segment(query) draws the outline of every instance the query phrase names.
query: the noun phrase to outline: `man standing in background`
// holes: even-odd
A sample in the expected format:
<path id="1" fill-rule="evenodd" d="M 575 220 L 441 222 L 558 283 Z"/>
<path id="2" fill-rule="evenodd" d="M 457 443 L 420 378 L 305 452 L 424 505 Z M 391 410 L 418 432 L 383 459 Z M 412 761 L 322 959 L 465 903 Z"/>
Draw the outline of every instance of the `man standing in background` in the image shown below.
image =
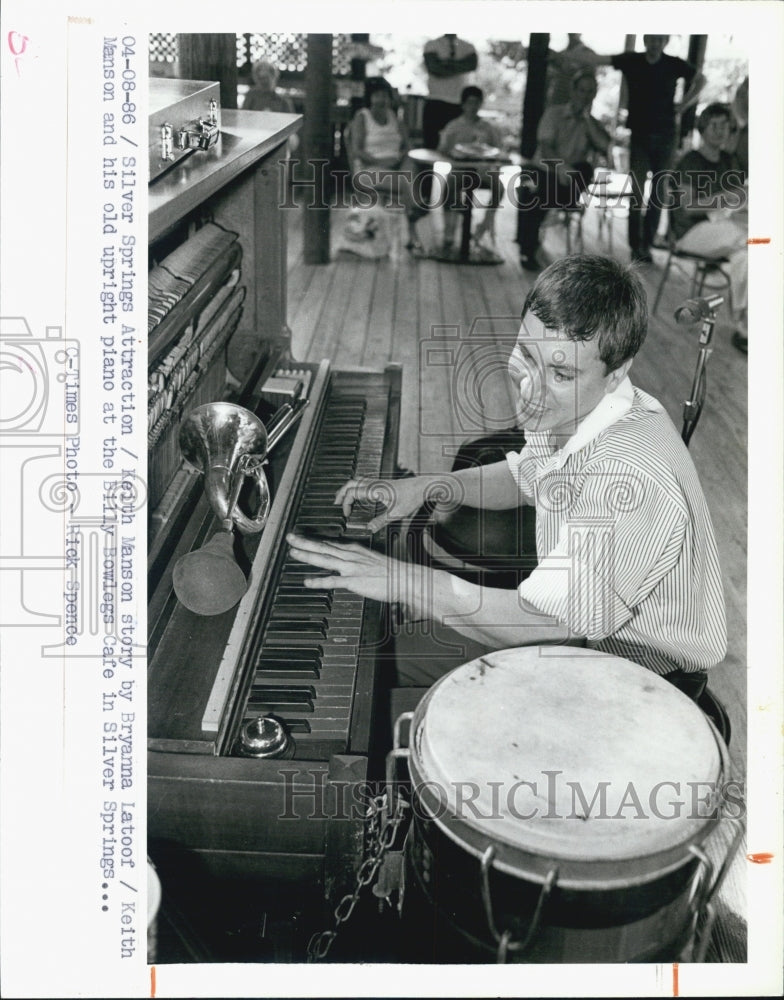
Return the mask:
<path id="1" fill-rule="evenodd" d="M 560 51 L 548 54 L 547 107 L 564 105 L 570 101 L 572 81 L 577 71 L 585 67 L 593 67 L 596 53 L 582 42 L 580 33 L 568 33 L 568 46 Z"/>
<path id="2" fill-rule="evenodd" d="M 659 197 L 652 197 L 648 206 L 644 205 L 644 191 L 648 170 L 653 173 L 652 191 L 660 196 L 662 192 L 657 189 L 656 175 L 671 168 L 678 143 L 677 122 L 679 115 L 696 102 L 706 80 L 694 66 L 682 59 L 664 54 L 664 49 L 669 41 L 669 35 L 643 35 L 645 52 L 624 52 L 611 56 L 593 56 L 593 65 L 609 65 L 623 73 L 629 87 L 628 126 L 630 130 L 630 171 L 632 182 L 632 197 L 629 210 L 628 237 L 632 259 L 645 263 L 653 262 L 650 251 L 658 226 L 662 208 Z M 675 91 L 679 78 L 684 80 L 685 91 L 679 105 L 675 105 Z"/>
<path id="3" fill-rule="evenodd" d="M 423 110 L 423 143 L 426 148 L 435 150 L 438 146 L 439 134 L 446 124 L 461 114 L 461 95 L 465 86 L 472 82 L 471 75 L 478 65 L 477 52 L 473 45 L 454 34 L 444 34 L 438 38 L 428 41 L 424 48 L 424 61 L 428 76 L 428 97 Z"/>

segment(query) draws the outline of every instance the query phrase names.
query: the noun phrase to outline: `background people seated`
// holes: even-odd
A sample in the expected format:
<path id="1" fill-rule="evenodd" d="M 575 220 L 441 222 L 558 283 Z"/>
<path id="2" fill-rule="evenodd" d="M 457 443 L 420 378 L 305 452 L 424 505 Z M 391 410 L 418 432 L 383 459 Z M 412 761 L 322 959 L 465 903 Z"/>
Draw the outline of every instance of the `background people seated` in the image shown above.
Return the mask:
<path id="1" fill-rule="evenodd" d="M 277 84 L 279 77 L 279 72 L 273 64 L 266 60 L 258 60 L 252 66 L 253 85 L 246 93 L 243 105 L 243 110 L 252 110 L 294 113 L 294 107 L 290 98 L 277 92 Z"/>
<path id="2" fill-rule="evenodd" d="M 487 121 L 478 116 L 484 99 L 483 91 L 474 85 L 463 89 L 461 97 L 462 113 L 445 127 L 439 140 L 438 151 L 447 157 L 470 159 L 469 150 L 476 150 L 477 158 L 481 158 L 483 150 L 498 149 L 501 139 L 495 128 Z M 502 200 L 503 188 L 499 169 L 479 169 L 471 172 L 470 189 L 467 197 L 473 197 L 472 191 L 481 185 L 490 187 L 490 203 L 481 222 L 475 230 L 474 237 L 478 243 L 485 233 L 495 242 L 495 214 Z M 450 172 L 447 181 L 447 199 L 445 207 L 443 240 L 445 251 L 452 247 L 460 206 L 460 188 L 467 191 L 466 172 Z M 466 147 L 461 157 L 460 146 Z"/>
<path id="3" fill-rule="evenodd" d="M 700 148 L 689 152 L 678 162 L 675 175 L 678 186 L 676 206 L 671 214 L 670 223 L 676 249 L 709 257 L 728 257 L 732 292 L 733 314 L 736 329 L 733 343 L 743 351 L 747 344 L 747 229 L 746 196 L 743 171 L 736 167 L 734 156 L 724 150 L 730 135 L 732 113 L 728 104 L 711 103 L 701 113 L 696 124 L 702 140 Z"/>
<path id="4" fill-rule="evenodd" d="M 408 248 L 419 247 L 415 226 L 416 221 L 423 213 L 416 211 L 413 203 L 410 161 L 406 162 L 409 141 L 405 126 L 399 119 L 393 104 L 393 90 L 386 79 L 379 77 L 366 80 L 366 107 L 358 109 L 347 131 L 346 144 L 353 178 L 361 173 L 365 182 L 363 188 L 370 186 L 378 190 L 387 190 L 399 194 L 400 202 L 405 209 L 409 228 Z"/>
<path id="5" fill-rule="evenodd" d="M 252 71 L 253 77 L 253 86 L 246 92 L 243 104 L 243 110 L 269 111 L 287 113 L 295 113 L 295 108 L 290 98 L 277 92 L 277 85 L 279 77 L 279 71 L 272 63 L 266 60 L 258 60 L 253 65 Z M 287 148 L 290 153 L 294 152 L 300 143 L 298 135 L 291 135 L 287 142 Z"/>
<path id="6" fill-rule="evenodd" d="M 520 246 L 520 262 L 524 269 L 535 270 L 540 267 L 537 257 L 540 227 L 548 209 L 569 208 L 576 205 L 592 176 L 594 154 L 607 152 L 611 138 L 598 121 L 590 115 L 590 110 L 597 91 L 597 84 L 591 68 L 577 71 L 572 81 L 569 103 L 548 108 L 540 121 L 537 134 L 536 164 L 523 168 L 518 196 L 518 242 Z"/>

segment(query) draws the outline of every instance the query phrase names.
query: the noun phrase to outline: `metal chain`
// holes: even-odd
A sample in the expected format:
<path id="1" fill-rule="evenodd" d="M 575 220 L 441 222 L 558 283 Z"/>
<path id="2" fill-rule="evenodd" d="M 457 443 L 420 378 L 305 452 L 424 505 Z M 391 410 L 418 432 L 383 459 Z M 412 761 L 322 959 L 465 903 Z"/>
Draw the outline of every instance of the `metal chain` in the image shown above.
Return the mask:
<path id="1" fill-rule="evenodd" d="M 333 911 L 335 923 L 334 928 L 317 932 L 310 938 L 307 948 L 307 961 L 312 962 L 323 960 L 327 955 L 341 926 L 351 917 L 363 889 L 374 880 L 385 855 L 395 840 L 399 828 L 404 816 L 407 803 L 398 795 L 396 800 L 394 812 L 390 817 L 382 822 L 387 806 L 387 794 L 376 796 L 372 799 L 367 812 L 368 823 L 366 856 L 357 872 L 356 883 L 352 892 L 343 896 Z"/>

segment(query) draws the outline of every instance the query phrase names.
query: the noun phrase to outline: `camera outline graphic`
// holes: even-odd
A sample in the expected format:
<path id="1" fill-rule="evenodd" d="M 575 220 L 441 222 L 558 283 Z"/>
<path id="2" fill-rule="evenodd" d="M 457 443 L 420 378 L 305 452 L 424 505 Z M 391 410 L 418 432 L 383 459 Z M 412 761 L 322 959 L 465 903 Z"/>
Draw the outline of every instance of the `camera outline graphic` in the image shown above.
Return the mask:
<path id="1" fill-rule="evenodd" d="M 515 427 L 518 421 L 514 386 L 508 372 L 508 362 L 520 325 L 519 315 L 476 316 L 467 328 L 459 324 L 434 324 L 419 344 L 419 414 L 419 434 L 425 437 L 437 437 L 453 442 Z M 424 404 L 430 391 L 426 371 L 439 368 L 451 368 L 449 379 L 453 423 L 457 429 L 450 431 L 431 425 L 428 415 L 431 408 Z"/>
<path id="2" fill-rule="evenodd" d="M 426 438 L 440 438 L 450 451 L 454 443 L 516 429 L 525 432 L 525 421 L 544 412 L 549 390 L 545 376 L 549 362 L 563 363 L 567 341 L 555 331 L 545 331 L 545 337 L 532 337 L 529 352 L 533 358 L 525 367 L 534 369 L 533 388 L 537 398 L 524 399 L 512 376 L 512 369 L 522 367 L 523 361 L 513 359 L 513 351 L 520 341 L 525 342 L 525 321 L 518 316 L 476 316 L 467 330 L 459 324 L 431 325 L 429 336 L 419 342 L 419 435 Z M 447 428 L 442 422 L 432 420 L 433 407 L 429 405 L 430 381 L 426 376 L 427 369 L 450 368 L 449 393 L 451 400 L 452 426 Z M 573 397 L 567 408 L 576 422 L 580 416 L 579 390 L 576 382 Z M 564 402 L 562 398 L 557 404 L 563 411 Z M 528 431 L 540 429 L 532 424 Z"/>
<path id="3" fill-rule="evenodd" d="M 3 380 L 2 400 L 0 404 L 0 435 L 68 437 L 80 434 L 80 398 L 79 385 L 81 361 L 80 340 L 72 338 L 64 338 L 62 326 L 46 326 L 44 338 L 34 337 L 26 318 L 19 316 L 0 317 L 0 370 Z"/>

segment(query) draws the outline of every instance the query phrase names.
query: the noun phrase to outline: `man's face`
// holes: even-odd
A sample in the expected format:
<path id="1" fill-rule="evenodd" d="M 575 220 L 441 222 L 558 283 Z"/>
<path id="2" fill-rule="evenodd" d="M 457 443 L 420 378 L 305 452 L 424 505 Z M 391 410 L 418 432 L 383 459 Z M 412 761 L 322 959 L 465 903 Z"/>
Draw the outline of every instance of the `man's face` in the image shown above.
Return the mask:
<path id="1" fill-rule="evenodd" d="M 463 112 L 467 117 L 472 118 L 477 116 L 482 105 L 482 100 L 473 94 L 465 99 L 462 105 Z"/>
<path id="2" fill-rule="evenodd" d="M 644 35 L 644 45 L 647 55 L 656 61 L 660 57 L 669 39 L 669 36 L 663 35 Z"/>
<path id="3" fill-rule="evenodd" d="M 529 311 L 523 319 L 515 346 L 508 362 L 508 370 L 518 390 L 517 404 L 522 428 L 527 431 L 552 431 L 561 436 L 570 436 L 582 419 L 590 413 L 607 393 L 614 391 L 626 373 L 630 362 L 610 374 L 605 374 L 605 364 L 600 358 L 597 338 L 587 341 L 572 341 L 563 333 L 545 327 L 541 320 Z"/>
<path id="4" fill-rule="evenodd" d="M 730 123 L 728 118 L 722 114 L 709 119 L 702 132 L 702 138 L 704 143 L 715 148 L 720 148 L 726 144 L 729 139 L 730 133 Z"/>

